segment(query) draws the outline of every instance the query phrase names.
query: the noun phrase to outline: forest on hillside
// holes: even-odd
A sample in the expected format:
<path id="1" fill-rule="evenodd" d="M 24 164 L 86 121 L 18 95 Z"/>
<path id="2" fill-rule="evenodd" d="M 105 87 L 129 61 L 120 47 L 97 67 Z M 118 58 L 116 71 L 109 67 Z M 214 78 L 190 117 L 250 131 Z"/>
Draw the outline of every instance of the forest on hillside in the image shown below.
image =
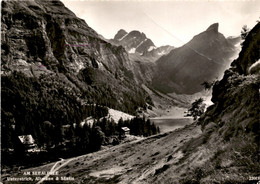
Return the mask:
<path id="1" fill-rule="evenodd" d="M 99 150 L 102 145 L 112 145 L 119 144 L 122 138 L 120 129 L 125 126 L 131 129 L 130 134 L 141 136 L 149 136 L 159 132 L 159 128 L 154 125 L 150 121 L 143 118 L 134 118 L 133 120 L 125 121 L 120 120 L 118 124 L 111 120 L 104 119 L 108 114 L 108 110 L 106 101 L 109 97 L 109 91 L 106 95 L 103 102 L 101 98 L 91 104 L 85 103 L 79 98 L 82 94 L 79 89 L 69 85 L 65 82 L 57 77 L 49 76 L 42 76 L 38 78 L 28 77 L 24 74 L 19 72 L 13 72 L 11 75 L 2 77 L 2 106 L 1 110 L 2 116 L 2 152 L 6 159 L 2 164 L 14 164 L 22 157 L 26 156 L 25 152 L 18 145 L 18 136 L 25 135 L 32 135 L 38 147 L 42 150 L 47 151 L 38 155 L 44 160 L 30 160 L 29 163 L 33 162 L 37 163 L 46 160 L 50 155 L 57 155 L 53 158 L 62 156 L 67 157 L 91 152 Z M 96 120 L 93 125 L 85 124 L 81 124 L 86 117 L 91 117 Z M 128 104 L 129 109 L 135 109 L 139 104 L 134 105 L 134 103 L 129 101 Z M 83 95 L 92 95 L 96 93 L 88 93 Z M 74 150 L 77 150 L 76 154 Z"/>

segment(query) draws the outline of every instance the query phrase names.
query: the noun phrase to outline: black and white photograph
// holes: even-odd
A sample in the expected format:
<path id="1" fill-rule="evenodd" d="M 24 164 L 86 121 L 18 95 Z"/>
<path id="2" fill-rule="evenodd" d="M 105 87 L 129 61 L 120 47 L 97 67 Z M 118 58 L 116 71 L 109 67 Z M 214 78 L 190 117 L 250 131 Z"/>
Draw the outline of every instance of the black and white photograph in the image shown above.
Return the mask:
<path id="1" fill-rule="evenodd" d="M 233 184 L 260 184 L 260 1 L 255 0 L 63 0 L 1 0 L 1 162 L 1 173 L 0 184 Z"/>

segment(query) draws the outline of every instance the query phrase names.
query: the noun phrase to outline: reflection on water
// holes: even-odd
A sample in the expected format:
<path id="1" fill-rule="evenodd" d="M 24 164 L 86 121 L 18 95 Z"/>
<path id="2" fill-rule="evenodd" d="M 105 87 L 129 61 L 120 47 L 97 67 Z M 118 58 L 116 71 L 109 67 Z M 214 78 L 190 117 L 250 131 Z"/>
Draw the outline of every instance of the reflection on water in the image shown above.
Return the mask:
<path id="1" fill-rule="evenodd" d="M 177 119 L 151 119 L 151 122 L 155 122 L 153 123 L 157 126 L 159 126 L 161 133 L 162 133 L 175 130 L 175 129 L 183 127 L 188 124 L 190 124 L 194 121 L 193 120 L 192 118 L 179 118 Z"/>

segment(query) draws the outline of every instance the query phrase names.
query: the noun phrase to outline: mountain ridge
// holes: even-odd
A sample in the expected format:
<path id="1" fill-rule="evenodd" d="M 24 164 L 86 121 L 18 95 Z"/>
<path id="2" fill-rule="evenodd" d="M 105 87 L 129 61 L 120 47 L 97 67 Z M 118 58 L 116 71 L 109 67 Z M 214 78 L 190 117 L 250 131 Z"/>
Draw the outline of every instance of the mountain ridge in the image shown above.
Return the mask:
<path id="1" fill-rule="evenodd" d="M 160 56 L 168 53 L 175 47 L 168 45 L 157 47 L 155 45 L 151 39 L 146 37 L 146 35 L 142 32 L 135 30 L 129 32 L 129 33 L 124 30 L 125 29 L 120 29 L 116 34 L 113 39 L 110 40 L 110 42 L 115 44 L 117 45 L 121 45 L 126 49 L 129 54 L 134 54 L 142 56 L 149 59 L 149 60 L 154 61 L 160 57 Z"/>
<path id="2" fill-rule="evenodd" d="M 155 74 L 152 85 L 155 88 L 165 93 L 173 93 L 171 92 L 180 93 L 192 94 L 202 90 L 202 86 L 200 84 L 206 80 L 215 80 L 228 66 L 231 62 L 230 60 L 233 55 L 237 52 L 234 46 L 229 41 L 225 39 L 224 35 L 218 32 L 218 23 L 210 25 L 207 30 L 195 36 L 186 44 L 181 47 L 177 48 L 173 50 L 168 54 L 159 58 L 156 62 L 158 69 L 157 75 Z"/>

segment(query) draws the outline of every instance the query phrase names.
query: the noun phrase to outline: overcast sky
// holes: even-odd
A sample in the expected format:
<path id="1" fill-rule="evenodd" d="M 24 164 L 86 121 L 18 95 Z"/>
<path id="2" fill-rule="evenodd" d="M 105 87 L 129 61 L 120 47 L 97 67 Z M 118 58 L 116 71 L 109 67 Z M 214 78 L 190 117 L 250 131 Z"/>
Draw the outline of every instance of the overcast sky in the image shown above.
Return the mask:
<path id="1" fill-rule="evenodd" d="M 167 45 L 179 46 L 189 41 L 194 36 L 207 29 L 212 24 L 218 22 L 219 24 L 219 32 L 223 33 L 226 36 L 235 36 L 239 35 L 243 25 L 248 25 L 249 28 L 252 28 L 260 18 L 260 0 L 251 0 L 247 1 L 237 0 L 230 1 L 224 0 L 214 1 L 210 0 L 176 1 L 110 1 L 80 1 L 62 0 L 63 3 L 79 17 L 85 20 L 88 25 L 106 38 L 113 38 L 119 29 L 124 29 L 128 32 L 134 30 L 138 30 L 145 33 L 147 37 L 152 39 L 156 46 Z"/>

